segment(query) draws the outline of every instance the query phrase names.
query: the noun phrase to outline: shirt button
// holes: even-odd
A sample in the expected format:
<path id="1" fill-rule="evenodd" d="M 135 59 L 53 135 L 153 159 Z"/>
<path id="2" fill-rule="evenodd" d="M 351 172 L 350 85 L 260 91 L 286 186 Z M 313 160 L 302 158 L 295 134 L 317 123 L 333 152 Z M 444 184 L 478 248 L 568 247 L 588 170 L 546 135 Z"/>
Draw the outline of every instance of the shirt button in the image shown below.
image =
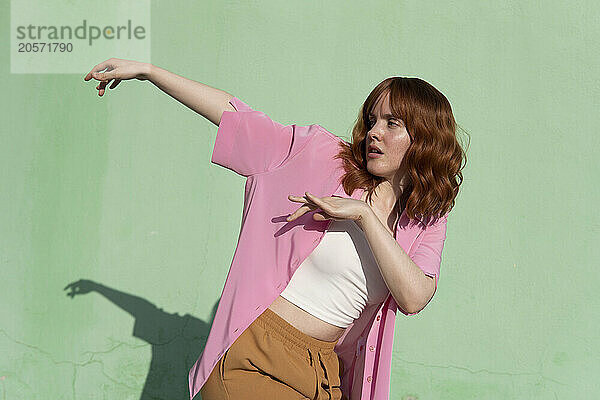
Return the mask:
<path id="1" fill-rule="evenodd" d="M 234 333 L 238 331 L 240 329 L 238 328 L 234 330 Z"/>
<path id="2" fill-rule="evenodd" d="M 372 353 L 375 349 L 376 348 L 372 345 L 371 346 L 370 344 L 369 349 Z"/>
<path id="3" fill-rule="evenodd" d="M 366 378 L 368 382 L 371 382 L 372 380 L 372 376 L 369 376 Z"/>
<path id="4" fill-rule="evenodd" d="M 378 321 L 382 318 L 381 317 L 379 314 L 376 318 L 377 322 Z"/>

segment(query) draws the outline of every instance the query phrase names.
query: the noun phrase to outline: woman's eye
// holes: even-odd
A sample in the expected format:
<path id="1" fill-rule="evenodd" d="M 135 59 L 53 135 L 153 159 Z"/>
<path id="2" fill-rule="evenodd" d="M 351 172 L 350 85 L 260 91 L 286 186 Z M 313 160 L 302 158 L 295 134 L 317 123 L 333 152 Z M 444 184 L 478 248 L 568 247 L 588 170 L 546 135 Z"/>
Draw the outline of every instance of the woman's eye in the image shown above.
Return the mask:
<path id="1" fill-rule="evenodd" d="M 400 125 L 392 121 L 390 121 L 389 120 L 388 125 L 394 126 L 398 126 Z M 369 127 L 373 126 L 375 122 L 371 120 L 367 122 L 367 124 Z"/>

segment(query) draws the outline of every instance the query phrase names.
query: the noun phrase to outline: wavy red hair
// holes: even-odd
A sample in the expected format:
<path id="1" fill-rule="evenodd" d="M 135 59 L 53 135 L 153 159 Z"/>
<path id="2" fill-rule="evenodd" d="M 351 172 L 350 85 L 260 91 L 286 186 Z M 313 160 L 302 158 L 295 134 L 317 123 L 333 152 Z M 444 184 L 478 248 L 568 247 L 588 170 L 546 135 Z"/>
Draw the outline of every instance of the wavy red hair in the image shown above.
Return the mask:
<path id="1" fill-rule="evenodd" d="M 400 204 L 406 211 L 408 217 L 425 223 L 448 214 L 453 207 L 462 179 L 463 160 L 466 165 L 466 155 L 456 137 L 456 124 L 450 104 L 444 95 L 430 84 L 420 78 L 406 77 L 391 77 L 384 80 L 373 89 L 364 102 L 352 130 L 351 142 L 340 141 L 340 152 L 334 157 L 342 159 L 345 173 L 342 179 L 342 184 L 346 193 L 350 194 L 357 188 L 361 187 L 367 191 L 367 202 L 370 202 L 375 188 L 384 178 L 373 175 L 368 171 L 366 165 L 365 142 L 368 130 L 367 124 L 369 115 L 380 97 L 389 93 L 390 108 L 393 115 L 403 121 L 411 139 L 411 143 L 402 160 L 408 181 L 406 189 L 402 193 Z"/>

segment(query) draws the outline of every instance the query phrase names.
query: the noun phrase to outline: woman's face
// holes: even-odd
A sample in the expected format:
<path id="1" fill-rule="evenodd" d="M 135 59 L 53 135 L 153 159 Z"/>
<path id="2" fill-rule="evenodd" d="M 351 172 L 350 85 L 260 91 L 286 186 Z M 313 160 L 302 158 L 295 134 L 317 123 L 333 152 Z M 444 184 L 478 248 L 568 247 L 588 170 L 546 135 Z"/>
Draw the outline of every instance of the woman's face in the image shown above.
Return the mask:
<path id="1" fill-rule="evenodd" d="M 391 115 L 389 103 L 389 92 L 378 100 L 369 116 L 369 120 L 367 124 L 368 131 L 365 141 L 365 146 L 367 165 L 367 170 L 372 174 L 381 177 L 383 177 L 393 183 L 395 174 L 401 174 L 400 166 L 404 156 L 411 142 L 410 137 L 402 120 Z M 377 147 L 381 150 L 382 154 L 373 154 L 369 147 L 372 145 Z M 395 178 L 401 179 L 402 175 Z"/>

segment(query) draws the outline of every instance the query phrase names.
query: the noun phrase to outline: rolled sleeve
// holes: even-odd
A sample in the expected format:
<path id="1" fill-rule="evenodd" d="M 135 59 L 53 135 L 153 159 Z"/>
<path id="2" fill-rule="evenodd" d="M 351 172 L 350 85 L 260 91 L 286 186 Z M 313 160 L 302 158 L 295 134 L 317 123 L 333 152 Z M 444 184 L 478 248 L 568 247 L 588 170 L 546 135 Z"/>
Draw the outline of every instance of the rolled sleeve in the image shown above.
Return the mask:
<path id="1" fill-rule="evenodd" d="M 420 310 L 412 314 L 400 309 L 403 314 L 411 316 L 417 314 L 426 307 L 434 296 L 437 289 L 444 243 L 446 238 L 447 214 L 425 229 L 421 242 L 412 258 L 413 262 L 427 275 L 433 277 L 435 284 L 434 292 L 431 298 L 425 306 Z"/>
<path id="2" fill-rule="evenodd" d="M 219 124 L 212 154 L 211 162 L 229 169 L 243 176 L 248 176 L 272 170 L 285 162 L 292 154 L 292 150 L 298 147 L 299 142 L 308 137 L 309 127 L 299 127 L 295 125 L 283 125 L 272 120 L 269 116 L 262 112 L 254 110 L 248 105 L 239 99 L 234 97 L 230 101 L 237 111 L 224 111 Z"/>

